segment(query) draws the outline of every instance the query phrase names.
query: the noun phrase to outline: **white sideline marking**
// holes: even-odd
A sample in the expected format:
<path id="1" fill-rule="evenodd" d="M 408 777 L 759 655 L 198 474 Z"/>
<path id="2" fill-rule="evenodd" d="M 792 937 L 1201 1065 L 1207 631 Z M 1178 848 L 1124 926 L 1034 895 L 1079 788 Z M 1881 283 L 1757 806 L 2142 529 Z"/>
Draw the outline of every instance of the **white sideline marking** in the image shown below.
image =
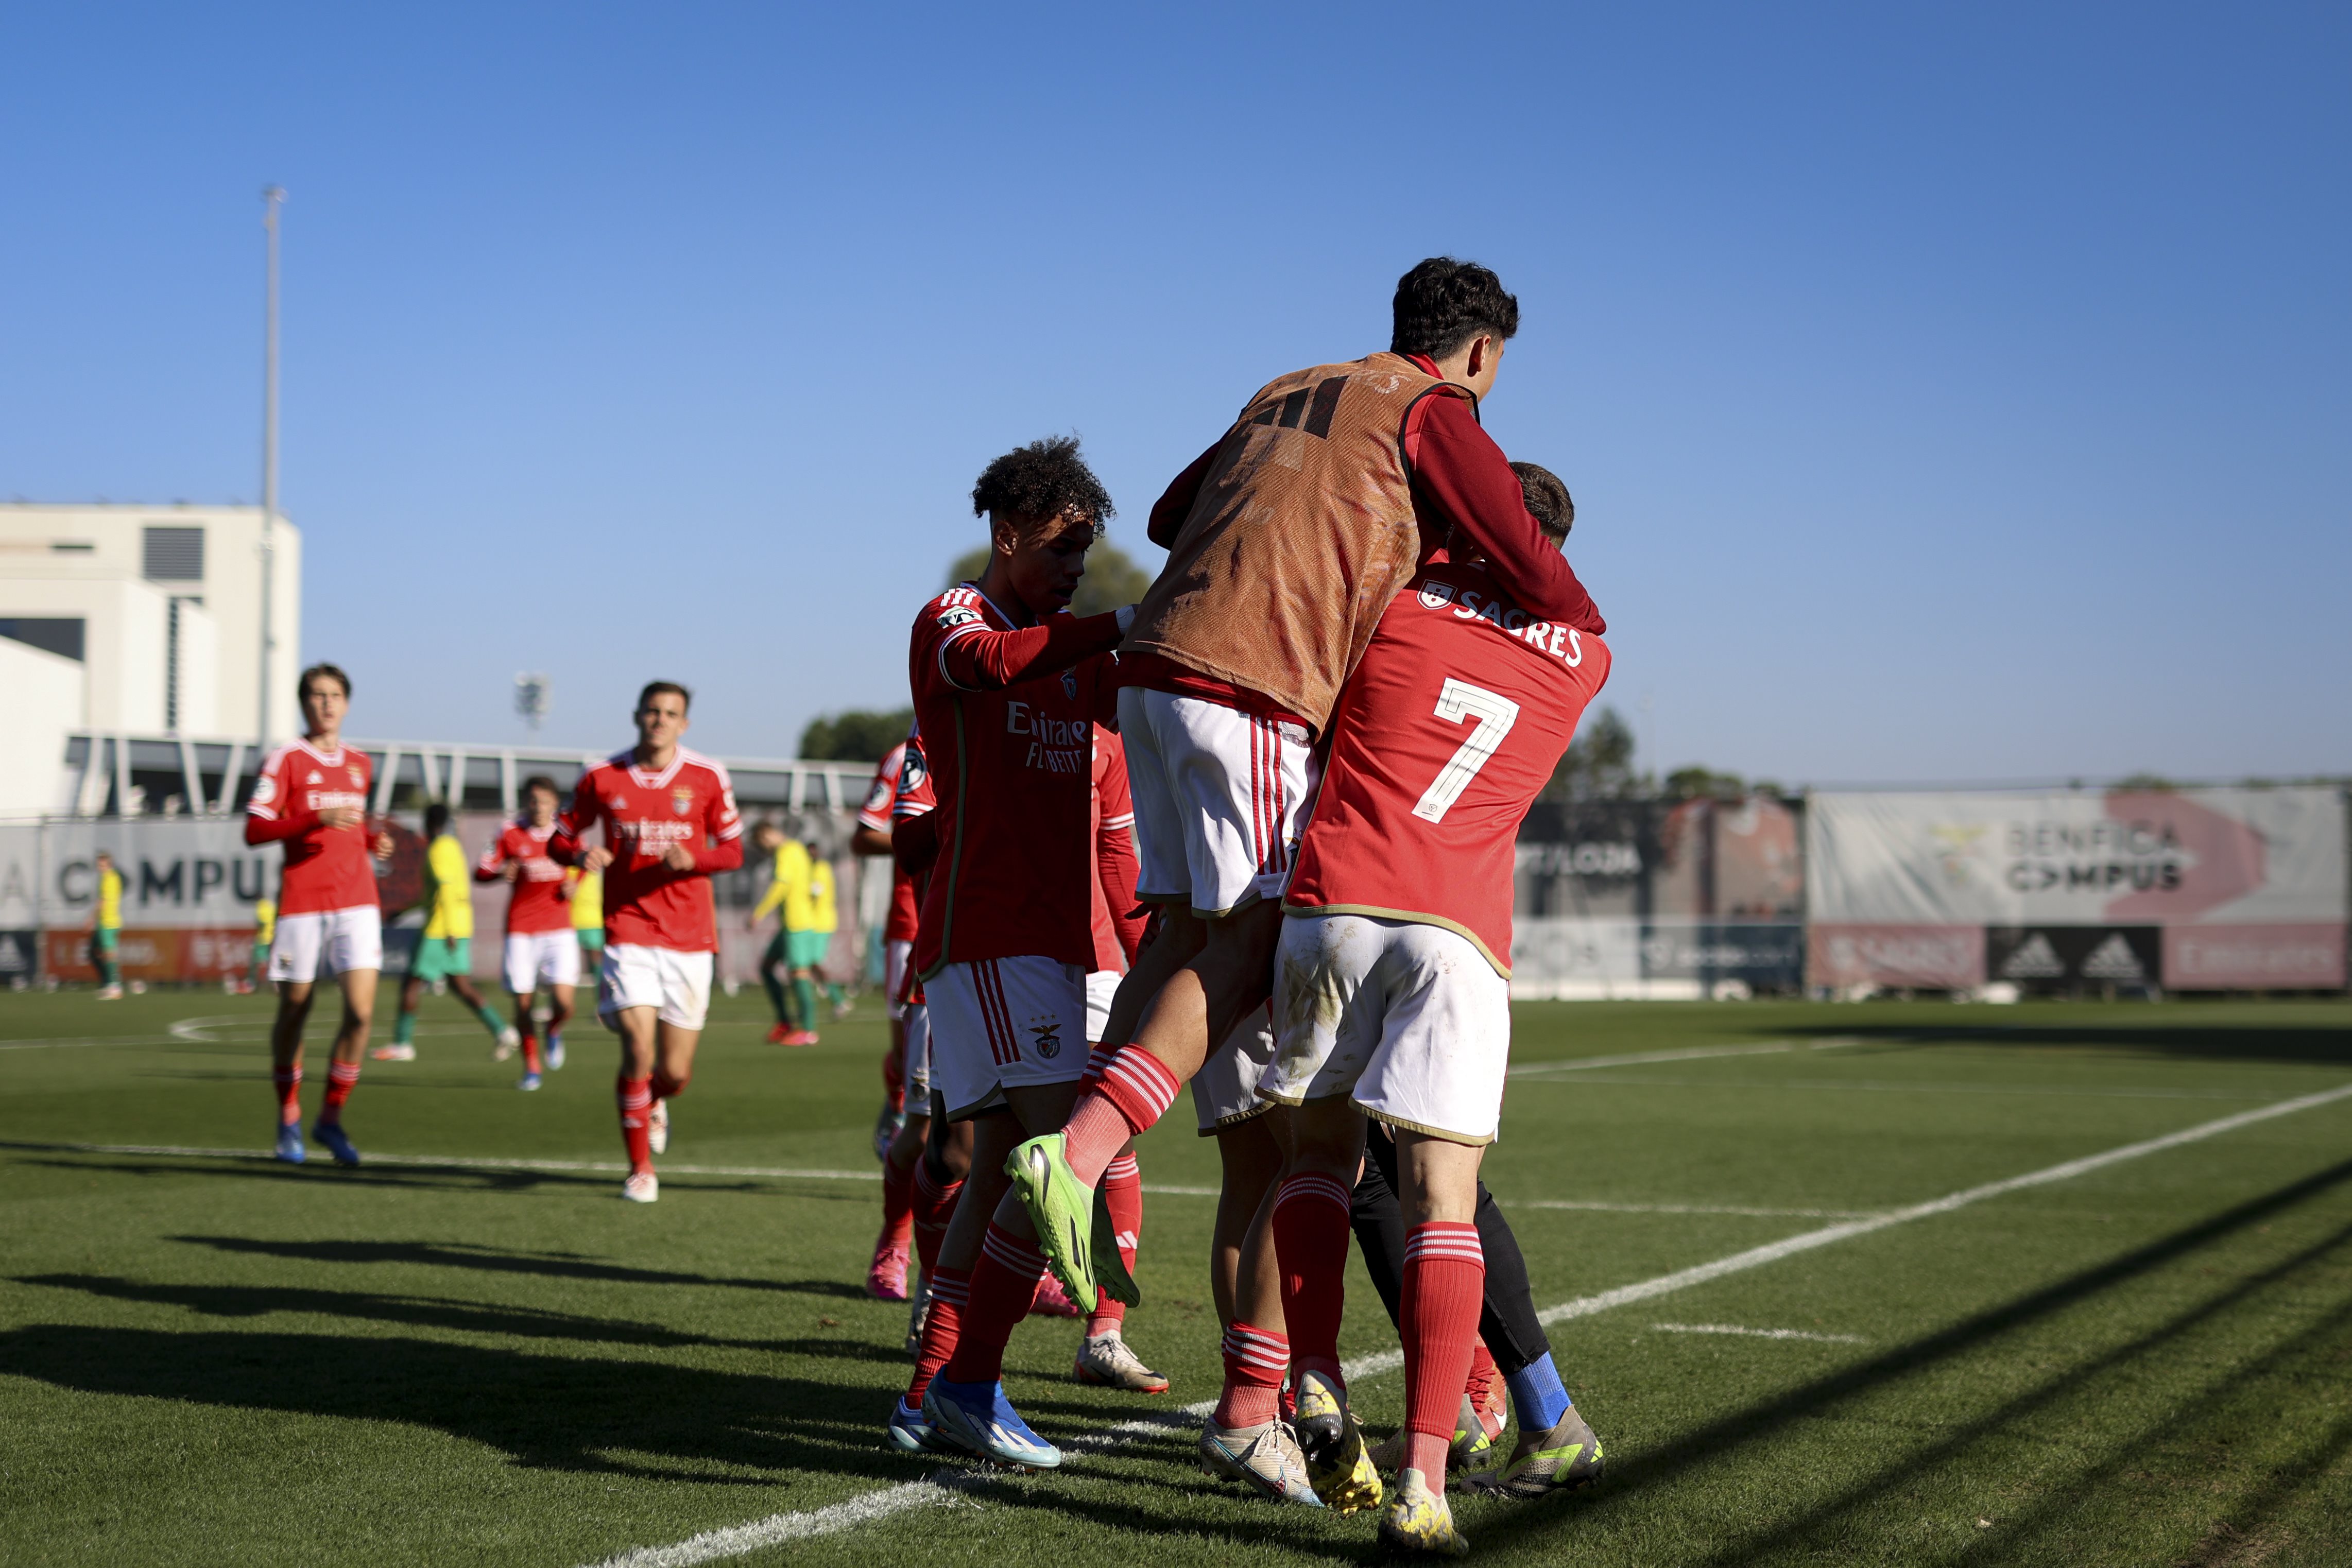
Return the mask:
<path id="1" fill-rule="evenodd" d="M 1769 1329 L 1724 1324 L 1695 1324 L 1659 1322 L 1650 1325 L 1654 1332 L 1703 1334 L 1731 1335 L 1775 1340 L 1847 1343 L 1865 1343 L 1863 1336 L 1857 1334 L 1813 1332 L 1790 1329 Z"/>
<path id="2" fill-rule="evenodd" d="M 1508 1209 L 1527 1208 L 1636 1214 L 1716 1215 L 1763 1218 L 1856 1218 L 1875 1217 L 1884 1210 L 1769 1207 L 1689 1204 L 1649 1204 L 1567 1200 L 1496 1200 Z"/>
<path id="3" fill-rule="evenodd" d="M 1803 1049 L 1818 1050 L 1854 1043 L 1847 1039 L 1812 1042 L 1809 1047 L 1793 1040 L 1670 1049 L 1611 1056 L 1529 1063 L 1509 1067 L 1508 1077 L 1534 1077 L 1608 1068 L 1723 1057 L 1789 1053 Z"/>
<path id="4" fill-rule="evenodd" d="M 594 1568 L 681 1568 L 750 1552 L 786 1542 L 839 1532 L 909 1510 L 954 1505 L 968 1501 L 948 1488 L 925 1480 L 900 1484 L 811 1511 L 781 1513 L 740 1526 L 707 1531 L 669 1546 L 635 1549 L 601 1561 Z"/>
<path id="5" fill-rule="evenodd" d="M 2105 1089 L 1939 1082 L 1907 1083 L 1888 1081 L 1815 1080 L 1748 1080 L 1712 1078 L 1673 1078 L 1614 1074 L 1580 1081 L 1606 1085 L 1651 1086 L 1717 1089 L 1764 1089 L 1810 1092 L 1818 1090 L 1932 1094 L 1941 1093 L 2039 1096 L 2140 1098 L 2204 1100 L 2270 1100 L 2277 1097 L 2244 1092 L 2148 1088 Z"/>
<path id="6" fill-rule="evenodd" d="M 502 1158 L 499 1159 L 454 1155 L 437 1156 L 362 1152 L 363 1163 L 407 1167 L 625 1174 L 629 1168 L 625 1161 Z M 32 1144 L 0 1140 L 0 1148 L 42 1149 L 71 1153 L 261 1161 L 275 1160 L 272 1151 L 176 1145 L 124 1145 L 64 1142 Z M 879 1171 L 662 1164 L 661 1174 L 814 1180 L 880 1181 Z M 1218 1196 L 1218 1188 L 1145 1184 L 1142 1192 L 1166 1196 Z"/>
<path id="7" fill-rule="evenodd" d="M 2063 1181 L 2115 1165 L 2208 1138 L 2261 1122 L 2352 1098 L 2352 1083 L 2266 1105 L 2163 1135 L 1866 1218 L 1835 1224 L 1650 1280 L 1563 1303 L 1538 1313 L 1539 1322 L 1548 1325 L 1664 1295 L 1802 1252 L 1924 1218 L 1948 1213 L 1994 1197 Z"/>

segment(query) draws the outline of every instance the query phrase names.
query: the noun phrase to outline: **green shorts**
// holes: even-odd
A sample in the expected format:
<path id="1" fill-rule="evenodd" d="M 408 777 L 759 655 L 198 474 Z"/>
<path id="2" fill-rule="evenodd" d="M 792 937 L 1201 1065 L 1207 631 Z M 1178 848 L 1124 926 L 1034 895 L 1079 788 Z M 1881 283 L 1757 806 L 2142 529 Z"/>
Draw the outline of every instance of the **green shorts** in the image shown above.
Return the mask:
<path id="1" fill-rule="evenodd" d="M 94 948 L 99 952 L 112 955 L 119 950 L 120 928 L 100 926 L 94 930 Z"/>
<path id="2" fill-rule="evenodd" d="M 425 937 L 419 940 L 410 972 L 411 977 L 430 982 L 454 977 L 469 977 L 471 962 L 471 938 L 452 939 Z"/>
<path id="3" fill-rule="evenodd" d="M 590 927 L 586 928 L 575 928 L 575 936 L 584 951 L 591 954 L 600 954 L 604 946 L 604 933 L 601 928 Z"/>
<path id="4" fill-rule="evenodd" d="M 794 930 L 784 933 L 786 961 L 794 969 L 817 967 L 823 964 L 831 945 L 833 933 L 811 930 Z"/>

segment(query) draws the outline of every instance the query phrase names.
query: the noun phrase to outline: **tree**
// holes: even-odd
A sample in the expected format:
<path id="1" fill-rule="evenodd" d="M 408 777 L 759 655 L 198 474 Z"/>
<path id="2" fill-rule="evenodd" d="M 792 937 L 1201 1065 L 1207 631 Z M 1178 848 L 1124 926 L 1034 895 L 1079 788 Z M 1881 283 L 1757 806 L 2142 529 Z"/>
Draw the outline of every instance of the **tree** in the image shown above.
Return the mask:
<path id="1" fill-rule="evenodd" d="M 1734 800 L 1743 798 L 1748 791 L 1745 782 L 1738 774 L 1716 771 L 1702 765 L 1692 765 L 1674 770 L 1667 775 L 1664 792 L 1669 798 L 1678 800 L 1709 799 Z"/>
<path id="2" fill-rule="evenodd" d="M 1631 725 L 1612 706 L 1604 706 L 1585 720 L 1542 794 L 1545 800 L 1570 801 L 1622 798 L 1642 793 L 1643 780 L 1633 768 L 1635 737 Z"/>
<path id="3" fill-rule="evenodd" d="M 813 719 L 803 730 L 798 756 L 803 760 L 877 761 L 908 736 L 914 719 L 911 706 L 890 711 L 850 710 Z"/>
<path id="4" fill-rule="evenodd" d="M 1151 576 L 1118 547 L 1104 539 L 1096 543 L 1088 552 L 1086 570 L 1069 608 L 1073 614 L 1083 616 L 1105 612 L 1139 601 L 1150 585 Z M 990 547 L 981 546 L 958 558 L 950 568 L 946 586 L 977 579 L 986 568 Z"/>

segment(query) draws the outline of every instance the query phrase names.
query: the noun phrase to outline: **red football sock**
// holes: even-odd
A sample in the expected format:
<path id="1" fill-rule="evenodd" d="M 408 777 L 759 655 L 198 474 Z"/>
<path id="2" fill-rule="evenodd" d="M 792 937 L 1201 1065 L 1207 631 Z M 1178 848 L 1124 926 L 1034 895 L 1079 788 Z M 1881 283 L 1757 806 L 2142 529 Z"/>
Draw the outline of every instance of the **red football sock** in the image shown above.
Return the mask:
<path id="1" fill-rule="evenodd" d="M 1300 1372 L 1317 1371 L 1341 1387 L 1337 1343 L 1344 1301 L 1344 1270 L 1351 1238 L 1349 1190 L 1337 1178 L 1318 1173 L 1301 1173 L 1283 1180 L 1271 1220 L 1279 1265 L 1282 1302 L 1295 1364 Z"/>
<path id="2" fill-rule="evenodd" d="M 1100 1186 L 1116 1235 L 1120 1258 L 1132 1274 L 1142 1215 L 1142 1198 L 1139 1167 L 1131 1151 L 1114 1159 L 1105 1170 Z M 1086 1332 L 1090 1337 L 1121 1327 L 1126 1306 L 1105 1293 L 1098 1293 L 1097 1306 L 1088 1320 Z"/>
<path id="3" fill-rule="evenodd" d="M 970 1301 L 962 1314 L 961 1332 L 956 1350 L 940 1375 L 954 1383 L 993 1383 L 1001 1377 L 1003 1351 L 1013 1330 L 1027 1314 L 1046 1264 L 1034 1240 L 1016 1238 L 992 1221 L 987 1229 L 978 1267 L 972 1271 Z"/>
<path id="4" fill-rule="evenodd" d="M 340 1124 L 341 1114 L 361 1074 L 362 1068 L 359 1062 L 331 1061 L 328 1085 L 319 1120 L 321 1124 Z"/>
<path id="5" fill-rule="evenodd" d="M 647 1079 L 630 1079 L 624 1074 L 616 1079 L 616 1094 L 620 1124 L 632 1174 L 648 1173 L 653 1169 L 650 1149 L 648 1117 L 653 1098 Z"/>
<path id="6" fill-rule="evenodd" d="M 886 1162 L 883 1176 L 884 1216 L 879 1246 L 907 1247 L 911 1230 L 914 1198 L 914 1171 L 912 1167 L 903 1168 Z"/>
<path id="7" fill-rule="evenodd" d="M 536 1075 L 542 1071 L 541 1046 L 536 1029 L 536 1020 L 526 1014 L 520 1027 L 522 1057 L 526 1073 Z"/>
<path id="8" fill-rule="evenodd" d="M 666 1071 L 656 1068 L 650 1080 L 651 1097 L 656 1100 L 668 1100 L 682 1093 L 690 1079 L 674 1076 Z"/>
<path id="9" fill-rule="evenodd" d="M 1223 1344 L 1224 1385 L 1213 1418 L 1221 1428 L 1256 1427 L 1277 1418 L 1280 1388 L 1290 1362 L 1290 1347 L 1286 1336 L 1237 1322 L 1225 1330 Z"/>
<path id="10" fill-rule="evenodd" d="M 911 1218 L 915 1248 L 926 1279 L 933 1274 L 937 1258 L 963 1184 L 961 1179 L 942 1185 L 934 1178 L 929 1161 L 919 1155 L 915 1166 Z"/>
<path id="11" fill-rule="evenodd" d="M 1406 1244 L 1400 1315 L 1407 1385 L 1407 1448 L 1401 1468 L 1420 1469 L 1426 1478 L 1441 1478 L 1474 1353 L 1483 1297 L 1485 1269 L 1477 1229 L 1473 1223 L 1435 1221 L 1412 1228 Z"/>
<path id="12" fill-rule="evenodd" d="M 299 1093 L 303 1072 L 299 1066 L 273 1069 L 273 1083 L 278 1099 L 281 1125 L 296 1125 L 301 1119 Z"/>
<path id="13" fill-rule="evenodd" d="M 1065 1129 L 1066 1155 L 1077 1179 L 1092 1187 L 1129 1139 L 1149 1130 L 1172 1103 L 1181 1086 L 1174 1074 L 1150 1052 L 1132 1044 L 1119 1048 L 1106 1069 L 1101 1085 L 1082 1099 Z"/>
<path id="14" fill-rule="evenodd" d="M 931 1290 L 915 1368 L 905 1402 L 919 1408 L 930 1381 L 954 1354 L 960 1341 L 962 1316 L 967 1304 L 973 1275 L 971 1271 L 926 1265 L 926 1276 Z"/>

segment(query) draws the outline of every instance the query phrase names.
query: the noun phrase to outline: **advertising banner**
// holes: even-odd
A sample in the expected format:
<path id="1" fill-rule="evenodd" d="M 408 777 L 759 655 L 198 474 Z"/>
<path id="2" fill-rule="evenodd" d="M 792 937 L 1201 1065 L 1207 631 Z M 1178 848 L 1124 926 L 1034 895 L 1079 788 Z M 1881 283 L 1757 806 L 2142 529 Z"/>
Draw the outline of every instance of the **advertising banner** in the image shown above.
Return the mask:
<path id="1" fill-rule="evenodd" d="M 1805 861 L 1811 983 L 1818 986 L 1977 984 L 1989 979 L 2035 987 L 2168 986 L 2177 988 L 2342 987 L 2347 901 L 2344 800 L 2334 787 L 1974 794 L 1817 794 L 1808 805 Z M 1983 930 L 1982 967 L 1971 980 L 1930 981 L 1927 972 L 1961 973 L 1958 932 L 1970 926 Z"/>
<path id="2" fill-rule="evenodd" d="M 1802 983 L 1805 961 L 1804 929 L 1800 922 L 1719 921 L 1663 915 L 1645 920 L 1604 916 L 1531 916 L 1514 919 L 1512 994 L 1527 999 L 1638 998 L 1690 999 L 1726 994 L 1735 984 L 1749 992 L 1794 989 Z"/>
<path id="3" fill-rule="evenodd" d="M 1817 987 L 1842 988 L 1868 985 L 1933 989 L 1968 989 L 1985 981 L 1986 927 L 1921 924 L 1864 925 L 1814 922 L 1807 926 L 1806 983 Z"/>

